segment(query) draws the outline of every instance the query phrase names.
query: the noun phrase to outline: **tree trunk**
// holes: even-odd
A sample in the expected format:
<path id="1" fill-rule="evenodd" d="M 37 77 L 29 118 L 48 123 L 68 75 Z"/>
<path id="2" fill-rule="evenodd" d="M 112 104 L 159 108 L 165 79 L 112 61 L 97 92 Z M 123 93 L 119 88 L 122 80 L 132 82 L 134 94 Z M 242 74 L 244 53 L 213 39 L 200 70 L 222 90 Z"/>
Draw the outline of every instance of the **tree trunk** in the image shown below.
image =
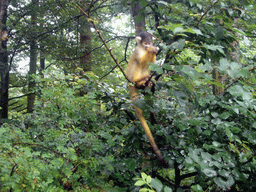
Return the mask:
<path id="1" fill-rule="evenodd" d="M 221 83 L 225 80 L 226 76 L 221 75 L 217 68 L 215 66 L 212 72 L 212 76 L 215 81 Z M 217 96 L 219 95 L 223 95 L 224 93 L 224 89 L 222 87 L 215 85 L 213 85 L 212 88 L 213 95 Z M 217 65 L 218 64 L 214 65 L 217 66 Z"/>
<path id="2" fill-rule="evenodd" d="M 36 97 L 34 89 L 35 89 L 35 82 L 32 78 L 31 75 L 36 74 L 37 53 L 37 45 L 35 39 L 32 39 L 30 45 L 30 56 L 29 71 L 28 73 L 29 75 L 28 92 L 29 94 L 27 98 L 27 111 L 28 113 L 32 113 L 34 107 L 35 97 Z M 37 17 L 36 12 L 36 8 L 38 4 L 38 0 L 32 0 L 33 9 L 31 13 L 31 25 L 32 25 L 35 30 L 36 28 L 36 23 Z"/>
<path id="3" fill-rule="evenodd" d="M 133 6 L 132 7 L 132 14 L 134 21 L 135 25 L 136 35 L 141 31 L 145 30 L 146 29 L 145 24 L 145 15 L 141 13 L 140 12 L 141 9 L 143 9 L 143 6 L 138 2 Z"/>
<path id="4" fill-rule="evenodd" d="M 80 24 L 80 48 L 82 56 L 81 57 L 80 61 L 80 65 L 84 72 L 93 70 L 92 69 L 91 66 L 91 55 L 89 52 L 91 49 L 91 35 L 90 24 L 86 18 L 85 17 L 81 17 Z M 84 8 L 88 7 L 87 3 L 82 3 L 84 4 Z"/>
<path id="5" fill-rule="evenodd" d="M 45 69 L 45 57 L 43 52 L 44 46 L 44 45 L 41 41 L 40 45 L 40 49 L 39 47 L 40 53 L 40 61 L 39 74 L 42 80 L 43 79 L 44 79 L 44 75 L 43 72 Z M 38 98 L 41 98 L 42 93 L 41 90 L 43 88 L 44 84 L 44 82 L 42 81 L 40 83 L 40 88 L 38 90 L 37 94 Z M 43 103 L 42 106 L 43 108 Z"/>
<path id="6" fill-rule="evenodd" d="M 40 65 L 39 72 L 41 76 L 41 78 L 44 78 L 43 72 L 45 69 L 45 57 L 43 52 L 44 46 L 44 44 L 42 43 L 40 43 Z"/>
<path id="7" fill-rule="evenodd" d="M 4 0 L 0 0 L 0 61 L 1 81 L 1 96 L 0 100 L 1 114 L 1 118 L 8 118 L 8 102 L 9 78 L 9 69 L 8 62 L 7 43 L 7 39 L 8 41 L 7 34 L 6 26 L 7 16 L 7 8 L 8 6 L 6 1 Z"/>

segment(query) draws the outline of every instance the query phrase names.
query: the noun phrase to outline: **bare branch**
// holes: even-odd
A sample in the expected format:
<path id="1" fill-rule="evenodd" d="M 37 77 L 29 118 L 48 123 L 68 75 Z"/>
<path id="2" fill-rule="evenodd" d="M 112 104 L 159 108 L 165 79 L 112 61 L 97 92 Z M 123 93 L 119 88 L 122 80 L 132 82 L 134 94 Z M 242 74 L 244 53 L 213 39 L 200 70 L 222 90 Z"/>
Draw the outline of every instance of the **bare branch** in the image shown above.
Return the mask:
<path id="1" fill-rule="evenodd" d="M 126 75 L 124 71 L 118 61 L 113 54 L 111 49 L 110 49 L 105 41 L 102 36 L 101 33 L 97 27 L 94 22 L 94 20 L 92 20 L 86 12 L 77 4 L 76 5 L 84 14 L 85 15 L 86 15 L 89 21 L 90 21 L 97 32 L 99 37 L 103 43 L 104 45 L 107 49 L 113 59 L 123 74 L 125 78 L 126 78 L 128 82 L 131 82 Z"/>

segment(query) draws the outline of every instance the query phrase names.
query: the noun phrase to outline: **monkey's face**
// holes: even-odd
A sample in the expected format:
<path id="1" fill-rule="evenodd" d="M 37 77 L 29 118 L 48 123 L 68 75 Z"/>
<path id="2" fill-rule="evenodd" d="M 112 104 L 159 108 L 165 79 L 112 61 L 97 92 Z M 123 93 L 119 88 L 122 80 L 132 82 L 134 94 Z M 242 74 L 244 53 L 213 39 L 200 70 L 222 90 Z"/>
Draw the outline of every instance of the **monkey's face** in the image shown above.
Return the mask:
<path id="1" fill-rule="evenodd" d="M 137 46 L 140 46 L 150 53 L 154 55 L 156 55 L 159 49 L 159 48 L 154 46 L 153 44 L 153 40 L 152 35 L 149 34 L 144 32 L 142 32 L 137 36 L 136 37 Z"/>

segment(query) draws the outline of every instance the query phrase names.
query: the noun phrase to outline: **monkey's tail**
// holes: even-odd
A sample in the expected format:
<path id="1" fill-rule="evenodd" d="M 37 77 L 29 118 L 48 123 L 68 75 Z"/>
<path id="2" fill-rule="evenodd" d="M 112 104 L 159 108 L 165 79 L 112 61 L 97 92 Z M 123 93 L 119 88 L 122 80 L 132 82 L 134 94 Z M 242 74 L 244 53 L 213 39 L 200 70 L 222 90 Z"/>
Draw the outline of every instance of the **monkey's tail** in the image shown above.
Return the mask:
<path id="1" fill-rule="evenodd" d="M 147 137 L 152 147 L 154 152 L 157 156 L 157 158 L 162 166 L 166 168 L 168 167 L 168 163 L 166 162 L 162 156 L 162 155 L 159 149 L 154 140 L 153 136 L 149 127 L 146 121 L 146 120 L 143 115 L 143 111 L 137 107 L 136 107 L 134 103 L 134 107 L 137 115 L 142 125 L 142 127 L 143 127 Z"/>

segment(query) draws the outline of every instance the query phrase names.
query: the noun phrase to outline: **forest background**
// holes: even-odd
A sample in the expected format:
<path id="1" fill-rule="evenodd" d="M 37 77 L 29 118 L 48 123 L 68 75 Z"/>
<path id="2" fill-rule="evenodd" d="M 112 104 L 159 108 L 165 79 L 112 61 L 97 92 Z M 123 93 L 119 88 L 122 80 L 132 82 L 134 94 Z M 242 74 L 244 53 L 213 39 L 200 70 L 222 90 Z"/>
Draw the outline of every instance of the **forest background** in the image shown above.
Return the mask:
<path id="1" fill-rule="evenodd" d="M 132 0 L 128 1 L 120 0 L 68 0 L 0 0 L 0 65 L 1 72 L 0 167 L 0 191 L 165 191 L 256 191 L 256 112 L 255 90 L 256 86 L 255 70 L 256 36 L 256 4 L 254 0 Z M 156 85 L 155 95 L 147 91 L 135 102 L 142 110 L 149 121 L 150 112 L 154 113 L 157 121 L 153 124 L 148 122 L 157 144 L 170 167 L 167 169 L 160 166 L 134 113 L 127 89 L 127 82 L 123 74 L 135 45 L 135 29 L 148 31 L 156 37 L 155 44 L 160 48 L 156 63 L 150 65 L 150 69 L 158 74 L 157 79 L 153 78 Z M 21 61 L 28 61 L 28 71 L 19 71 Z"/>

